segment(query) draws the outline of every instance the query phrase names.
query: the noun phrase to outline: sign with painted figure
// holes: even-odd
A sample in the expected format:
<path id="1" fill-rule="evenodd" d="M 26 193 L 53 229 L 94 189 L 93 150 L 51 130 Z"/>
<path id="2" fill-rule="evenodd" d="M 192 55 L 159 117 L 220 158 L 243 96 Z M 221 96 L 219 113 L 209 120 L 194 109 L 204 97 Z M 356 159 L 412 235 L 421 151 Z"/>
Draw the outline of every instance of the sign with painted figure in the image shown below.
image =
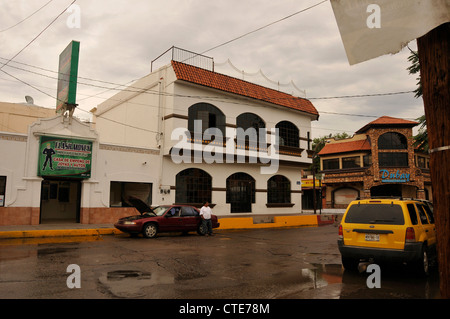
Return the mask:
<path id="1" fill-rule="evenodd" d="M 381 177 L 381 181 L 384 183 L 405 183 L 410 181 L 410 174 L 408 173 L 402 173 L 398 170 L 395 172 L 391 172 L 385 169 L 381 169 L 380 172 Z"/>
<path id="2" fill-rule="evenodd" d="M 92 151 L 92 142 L 90 141 L 67 138 L 61 138 L 46 136 L 41 136 L 39 147 L 38 176 L 53 177 L 86 178 L 90 178 L 91 173 Z"/>
<path id="3" fill-rule="evenodd" d="M 65 111 L 67 105 L 75 105 L 76 103 L 77 80 L 80 42 L 72 41 L 64 50 L 59 57 L 58 83 L 57 86 L 57 98 L 56 113 L 60 113 Z"/>
<path id="4" fill-rule="evenodd" d="M 395 54 L 405 47 L 409 42 L 424 35 L 433 29 L 446 22 L 450 22 L 450 1 L 446 0 L 330 0 L 347 56 L 350 65 L 362 62 L 387 54 Z"/>

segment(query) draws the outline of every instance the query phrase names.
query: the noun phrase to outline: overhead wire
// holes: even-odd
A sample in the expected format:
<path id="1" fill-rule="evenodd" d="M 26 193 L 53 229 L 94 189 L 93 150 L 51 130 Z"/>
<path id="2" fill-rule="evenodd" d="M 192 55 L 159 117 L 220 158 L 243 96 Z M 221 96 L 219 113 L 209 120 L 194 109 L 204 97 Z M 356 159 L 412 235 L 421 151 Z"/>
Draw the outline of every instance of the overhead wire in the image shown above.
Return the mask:
<path id="1" fill-rule="evenodd" d="M 244 103 L 241 101 L 235 101 L 235 99 L 213 96 L 184 95 L 174 94 L 163 94 L 167 96 L 189 98 L 228 103 L 243 105 L 253 105 L 249 103 Z M 156 134 L 159 134 L 159 132 L 142 127 L 138 127 L 111 119 L 102 115 L 96 115 L 96 117 L 102 119 L 131 128 Z M 378 118 L 380 115 L 355 114 L 323 111 L 319 111 L 319 113 L 324 114 L 341 115 L 348 116 L 365 117 Z M 120 90 L 120 92 L 129 91 L 127 92 L 136 93 L 157 95 L 161 94 L 159 92 L 135 87 L 137 90 Z M 108 98 L 102 98 L 102 99 L 120 102 L 124 102 L 128 104 L 141 105 L 147 107 L 152 107 L 157 108 L 161 106 L 157 105 L 152 105 L 148 103 L 140 103 L 128 101 L 117 100 L 112 97 Z M 41 90 L 35 86 L 20 79 L 10 74 L 7 74 L 21 82 L 56 100 L 57 98 L 46 92 Z M 397 94 L 405 94 L 413 91 L 404 91 L 402 92 L 397 92 L 374 94 L 367 95 L 368 96 L 381 96 Z M 94 87 L 107 88 L 107 91 L 116 89 L 82 82 L 80 84 Z M 184 107 L 176 108 L 174 104 L 174 108 L 164 108 L 173 111 L 185 111 Z M 90 115 L 93 113 L 78 107 L 77 110 L 81 111 Z M 354 96 L 347 95 L 342 98 L 362 97 L 366 95 L 356 95 Z M 316 127 L 316 129 L 339 131 L 346 131 L 344 130 L 336 130 L 328 128 L 324 128 Z M 30 71 L 39 75 L 55 79 L 57 78 Z M 305 128 L 310 129 L 310 127 L 302 126 Z M 231 117 L 226 117 L 230 119 L 235 119 Z M 25 69 L 21 69 L 25 71 L 29 71 Z M 340 98 L 338 97 L 330 97 L 333 98 Z M 122 86 L 119 83 L 118 86 Z M 11 65 L 7 67 L 12 67 Z"/>
<path id="2" fill-rule="evenodd" d="M 53 99 L 58 100 L 57 98 L 46 92 L 27 82 L 16 77 L 17 76 L 12 75 L 7 72 L 3 70 L 2 70 L 4 73 L 12 77 L 18 81 L 31 87 L 40 92 Z M 151 130 L 146 129 L 141 127 L 137 127 L 114 120 L 103 116 L 96 116 L 111 122 L 112 122 L 133 128 L 154 133 L 159 134 L 159 132 Z M 86 113 L 91 114 L 90 112 L 80 108 L 76 108 L 79 110 Z"/>
<path id="3" fill-rule="evenodd" d="M 102 115 L 96 115 L 96 117 L 102 119 L 118 124 L 135 129 L 152 133 L 159 134 L 159 132 L 141 127 L 134 126 L 129 124 L 117 121 L 106 117 Z M 380 115 L 364 115 L 356 114 L 340 113 L 334 112 L 320 111 L 320 113 L 338 115 L 340 115 L 366 117 L 378 118 Z M 156 108 L 160 105 L 152 105 L 148 103 L 141 103 L 126 101 L 127 104 L 140 105 L 147 107 L 152 107 Z M 315 129 L 321 130 L 336 131 L 345 132 L 348 130 L 339 130 L 327 128 L 315 127 Z M 92 116 L 92 113 L 88 111 L 81 108 L 77 108 L 78 110 L 88 114 Z M 178 108 L 174 107 L 169 110 L 176 110 L 185 111 L 185 108 Z M 119 102 L 124 102 L 121 100 L 115 100 L 111 98 L 102 98 L 106 100 L 111 100 Z M 47 93 L 40 90 L 43 93 L 55 99 L 56 98 Z M 243 102 L 231 102 L 235 104 L 243 105 Z M 312 128 L 308 126 L 303 126 L 301 125 L 299 126 L 308 129 Z M 234 119 L 234 117 L 230 117 L 226 116 L 227 119 Z M 26 83 L 26 84 L 31 86 L 31 84 Z M 231 101 L 224 101 L 229 103 Z M 167 110 L 168 108 L 164 108 Z M 20 79 L 17 80 L 21 81 Z"/>
<path id="4" fill-rule="evenodd" d="M 33 16 L 52 2 L 54 1 L 52 0 L 49 1 L 35 11 L 23 19 L 11 26 L 2 30 L 0 30 L 0 33 L 5 32 L 19 25 L 27 20 Z"/>
<path id="5" fill-rule="evenodd" d="M 153 133 L 159 134 L 159 132 L 141 127 L 139 127 L 117 121 L 106 117 L 102 115 L 96 115 L 96 117 L 118 124 L 132 128 Z M 348 116 L 367 117 L 378 118 L 380 115 L 369 115 L 357 114 L 343 113 L 323 111 L 319 111 L 319 113 L 326 114 L 341 115 Z M 12 75 L 10 76 L 23 83 L 54 99 L 57 100 L 57 98 L 51 95 L 46 92 L 41 90 L 35 86 L 20 79 Z M 158 108 L 160 105 L 152 105 L 148 103 L 141 103 L 126 101 L 127 104 L 142 105 L 142 106 Z M 327 128 L 314 127 L 317 129 L 336 131 L 346 131 L 344 130 L 338 130 Z M 88 111 L 81 108 L 77 108 L 77 110 L 84 112 L 92 116 L 92 113 Z M 230 103 L 242 105 L 244 104 L 241 102 L 239 102 L 223 101 L 226 103 Z M 125 102 L 122 100 L 115 100 L 112 98 L 102 98 L 106 100 L 111 100 L 119 102 Z M 176 110 L 185 111 L 185 108 L 178 108 L 174 107 L 169 110 Z M 182 96 L 185 97 L 191 98 L 194 96 Z M 308 126 L 300 126 L 306 128 L 311 128 Z M 147 90 L 141 93 L 148 93 L 148 90 Z M 206 97 L 194 97 L 201 99 Z M 232 119 L 232 117 L 228 117 L 226 118 Z M 166 107 L 165 110 L 170 109 Z M 246 105 L 251 105 L 250 103 Z"/>
<path id="6" fill-rule="evenodd" d="M 0 67 L 0 71 L 21 53 L 29 46 L 47 30 L 60 16 L 66 12 L 68 8 L 74 4 L 77 0 L 73 0 L 69 6 L 68 6 L 62 11 L 42 30 L 31 40 L 19 51 L 16 54 Z"/>
<path id="7" fill-rule="evenodd" d="M 324 0 L 315 4 L 286 16 L 282 18 L 272 22 L 253 30 L 239 36 L 227 41 L 215 46 L 200 53 L 200 55 L 202 55 L 206 53 L 233 42 L 243 38 L 251 34 L 255 33 L 271 26 L 278 23 L 288 19 L 299 14 L 309 10 L 320 5 L 320 4 L 330 1 L 328 0 Z"/>
<path id="8" fill-rule="evenodd" d="M 318 6 L 323 3 L 329 0 L 324 0 L 301 10 L 295 12 L 282 18 L 274 21 L 256 29 L 248 32 L 240 36 L 234 38 L 228 41 L 224 42 L 205 51 L 200 54 L 203 54 L 235 41 L 249 35 L 285 20 Z M 107 91 L 115 90 L 126 91 L 137 93 L 147 93 L 147 90 L 140 88 L 135 88 L 139 90 L 137 91 L 130 90 L 131 86 L 127 86 L 126 90 L 118 88 L 121 87 L 126 86 L 126 84 L 123 85 L 107 81 L 105 81 L 88 78 L 79 77 L 79 78 L 91 81 L 95 81 L 112 85 L 116 85 L 116 88 L 104 87 L 98 85 L 83 83 L 78 81 L 79 84 L 85 85 L 89 85 L 94 87 L 103 88 Z M 347 98 L 390 95 L 410 93 L 408 92 L 391 92 L 389 93 L 368 94 L 352 95 L 341 96 L 327 97 L 319 97 L 307 98 L 310 99 L 330 99 Z M 48 71 L 60 74 L 58 72 L 42 68 L 36 67 L 36 68 L 47 71 Z M 9 60 L 0 67 L 0 70 L 10 62 L 14 57 Z M 41 75 L 43 75 L 29 70 L 23 70 L 29 72 Z M 150 94 L 161 94 L 158 92 L 150 92 Z M 183 96 L 186 97 L 193 97 L 197 98 L 197 96 Z M 56 17 L 54 21 L 60 16 L 63 12 Z M 70 7 L 76 0 L 75 0 L 68 6 Z M 294 98 L 298 98 L 293 96 L 286 99 Z M 21 81 L 21 82 L 26 84 L 25 82 Z M 207 98 L 206 96 L 201 98 Z M 41 93 L 43 92 L 39 90 Z M 47 95 L 47 93 L 43 93 Z"/>
<path id="9" fill-rule="evenodd" d="M 127 86 L 127 84 L 136 80 L 129 81 L 125 84 L 120 84 L 112 82 L 88 78 L 78 77 L 90 81 L 99 82 L 117 86 L 112 88 L 98 85 L 80 82 L 78 81 L 79 84 L 106 89 L 105 91 L 92 96 L 95 96 L 113 90 L 126 91 L 135 93 L 158 94 L 162 94 L 158 92 L 149 91 L 149 89 L 144 89 L 131 86 Z M 2 70 L 5 66 L 16 68 L 8 64 L 14 59 L 30 45 L 46 30 L 73 4 L 78 0 L 74 0 L 70 5 L 55 18 L 34 38 L 22 49 L 5 63 L 0 67 L 0 70 L 9 76 L 24 84 L 29 86 L 38 91 L 58 101 L 58 99 L 44 91 L 43 91 L 27 82 L 22 80 L 15 76 Z M 215 46 L 199 54 L 203 54 L 228 44 L 280 22 L 313 8 L 329 0 L 324 0 L 277 20 L 251 31 Z M 328 99 L 351 98 L 361 97 L 384 96 L 398 94 L 404 94 L 414 92 L 412 91 L 404 91 L 400 92 L 395 92 L 371 94 L 347 95 L 343 96 L 323 97 L 313 97 L 307 99 Z M 174 96 L 192 98 L 213 99 L 217 99 L 217 97 L 211 97 L 173 94 L 168 94 L 164 93 L 165 96 Z M 378 116 L 332 112 L 327 112 L 321 111 L 320 113 L 339 115 L 372 117 L 376 117 Z M 14 61 L 14 63 L 17 63 L 33 67 L 50 72 L 59 73 L 58 72 Z M 22 70 L 51 78 L 53 77 L 21 68 L 17 68 Z M 124 125 L 132 126 L 102 117 L 105 119 Z M 84 112 L 91 113 L 80 108 L 77 108 Z M 155 131 L 147 130 L 154 133 L 159 133 Z M 136 88 L 137 90 L 130 90 L 130 88 Z M 120 87 L 126 87 L 126 89 L 120 89 Z M 224 97 L 218 99 L 223 101 Z M 298 98 L 293 96 L 288 98 Z M 142 128 L 135 127 L 134 128 L 140 129 Z"/>
<path id="10" fill-rule="evenodd" d="M 160 95 L 174 97 L 178 97 L 200 99 L 204 99 L 214 101 L 221 101 L 230 102 L 226 100 L 233 100 L 233 98 L 212 96 L 188 95 L 184 94 L 164 93 L 134 86 L 126 86 L 126 84 L 120 84 L 108 81 L 97 80 L 90 78 L 79 77 L 92 81 L 96 81 L 112 85 L 116 85 L 116 87 L 111 87 L 78 81 L 77 82 L 78 84 L 98 88 L 106 89 L 106 91 L 97 94 L 101 94 L 108 91 L 114 91 L 136 93 L 155 95 Z M 348 95 L 324 97 L 310 97 L 306 100 L 320 100 L 337 99 L 352 98 L 377 97 L 395 95 L 412 93 L 415 91 L 403 91 L 382 93 L 366 94 Z M 379 117 L 375 115 L 355 114 L 335 112 L 319 111 L 321 113 L 340 115 L 363 117 Z M 18 67 L 8 65 L 8 67 L 13 68 L 34 74 L 45 77 L 58 80 L 58 78 L 48 75 Z M 289 96 L 285 98 L 275 98 L 270 101 L 275 102 L 282 100 L 293 99 L 298 99 L 298 97 L 293 96 Z M 35 68 L 55 73 L 59 73 L 56 71 L 50 70 L 38 67 Z M 37 90 L 46 95 L 52 97 L 52 96 L 47 93 L 37 89 Z M 27 85 L 27 83 L 15 77 L 19 81 Z M 126 89 L 122 89 L 119 87 L 127 87 Z M 20 64 L 19 62 L 14 62 Z M 8 75 L 12 77 L 9 73 Z M 134 80 L 128 82 L 133 82 Z M 32 87 L 36 89 L 33 85 Z"/>

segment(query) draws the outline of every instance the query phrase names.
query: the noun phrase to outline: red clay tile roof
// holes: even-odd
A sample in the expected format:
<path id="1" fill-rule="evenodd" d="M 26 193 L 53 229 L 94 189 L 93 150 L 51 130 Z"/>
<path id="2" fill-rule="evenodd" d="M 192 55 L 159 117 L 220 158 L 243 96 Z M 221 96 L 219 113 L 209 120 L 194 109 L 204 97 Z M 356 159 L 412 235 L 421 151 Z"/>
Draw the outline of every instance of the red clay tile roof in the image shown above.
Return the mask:
<path id="1" fill-rule="evenodd" d="M 244 96 L 282 106 L 308 113 L 318 117 L 319 113 L 310 101 L 306 99 L 292 96 L 288 94 L 235 78 L 229 76 L 193 66 L 185 64 L 180 62 L 172 61 L 172 66 L 176 75 L 177 79 L 193 83 L 215 89 Z"/>
<path id="2" fill-rule="evenodd" d="M 357 134 L 362 133 L 368 130 L 370 127 L 375 126 L 408 126 L 412 127 L 417 125 L 420 123 L 416 122 L 387 116 L 383 116 L 367 124 L 356 132 Z"/>
<path id="3" fill-rule="evenodd" d="M 370 140 L 366 139 L 364 140 L 360 140 L 347 142 L 333 143 L 329 144 L 325 144 L 325 146 L 319 153 L 319 155 L 324 155 L 342 153 L 351 152 L 364 151 L 371 150 L 371 146 L 369 141 Z"/>

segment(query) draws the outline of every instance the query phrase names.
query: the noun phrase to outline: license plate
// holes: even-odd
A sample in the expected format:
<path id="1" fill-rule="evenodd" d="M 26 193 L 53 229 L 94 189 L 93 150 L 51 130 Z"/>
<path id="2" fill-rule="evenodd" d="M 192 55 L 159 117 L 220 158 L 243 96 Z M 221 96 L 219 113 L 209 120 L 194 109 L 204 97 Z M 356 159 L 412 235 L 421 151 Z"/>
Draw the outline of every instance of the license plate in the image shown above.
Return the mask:
<path id="1" fill-rule="evenodd" d="M 368 241 L 379 241 L 379 234 L 365 234 L 365 240 Z"/>

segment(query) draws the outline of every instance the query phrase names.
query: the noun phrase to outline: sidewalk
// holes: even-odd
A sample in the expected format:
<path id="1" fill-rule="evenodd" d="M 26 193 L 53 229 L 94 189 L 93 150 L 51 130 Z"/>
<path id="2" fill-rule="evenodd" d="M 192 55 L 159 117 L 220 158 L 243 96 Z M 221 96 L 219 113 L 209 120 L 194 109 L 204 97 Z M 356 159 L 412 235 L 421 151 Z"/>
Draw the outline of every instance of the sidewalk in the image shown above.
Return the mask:
<path id="1" fill-rule="evenodd" d="M 115 228 L 113 224 L 91 224 L 69 223 L 56 223 L 54 224 L 26 225 L 0 226 L 0 239 L 33 238 L 63 237 L 80 236 L 89 236 L 112 235 L 122 234 L 122 232 Z M 320 214 L 318 210 L 316 215 L 309 211 L 299 215 L 283 216 L 272 216 L 272 220 L 268 222 L 258 222 L 254 217 L 262 215 L 255 215 L 243 217 L 223 217 L 219 216 L 219 222 L 222 224 L 218 230 L 268 228 L 313 226 L 318 226 L 335 223 L 337 218 L 343 213 L 337 210 L 329 210 Z"/>

